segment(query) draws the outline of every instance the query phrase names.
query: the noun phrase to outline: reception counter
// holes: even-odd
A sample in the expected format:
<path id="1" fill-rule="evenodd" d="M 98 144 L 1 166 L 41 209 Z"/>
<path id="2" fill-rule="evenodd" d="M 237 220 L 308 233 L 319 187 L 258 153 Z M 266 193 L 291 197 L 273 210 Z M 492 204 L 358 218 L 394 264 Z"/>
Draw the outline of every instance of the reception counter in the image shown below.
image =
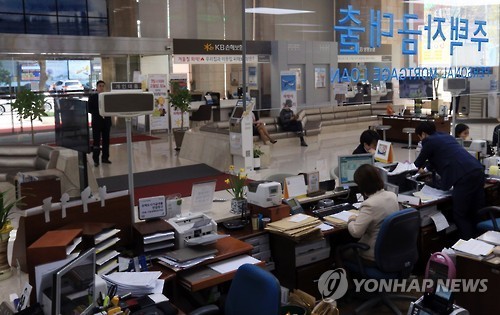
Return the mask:
<path id="1" fill-rule="evenodd" d="M 406 143 L 408 142 L 408 135 L 401 130 L 404 128 L 416 128 L 420 122 L 425 121 L 429 121 L 434 122 L 436 126 L 436 130 L 442 132 L 446 133 L 450 133 L 450 118 L 446 116 L 436 118 L 432 116 L 399 116 L 381 115 L 377 115 L 382 118 L 382 124 L 390 126 L 392 127 L 386 131 L 386 137 L 387 141 Z M 417 144 L 419 140 L 416 134 L 412 134 L 412 143 Z M 380 136 L 382 139 L 382 133 L 383 132 L 379 131 Z"/>

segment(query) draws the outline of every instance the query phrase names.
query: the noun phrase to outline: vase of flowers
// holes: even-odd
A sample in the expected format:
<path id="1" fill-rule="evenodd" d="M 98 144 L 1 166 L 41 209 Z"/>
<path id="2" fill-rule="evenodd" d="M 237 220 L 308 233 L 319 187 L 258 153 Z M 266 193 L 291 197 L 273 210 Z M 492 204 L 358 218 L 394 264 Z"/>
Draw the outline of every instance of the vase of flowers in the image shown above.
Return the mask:
<path id="1" fill-rule="evenodd" d="M 241 214 L 243 215 L 246 211 L 247 205 L 247 201 L 245 197 L 245 188 L 247 184 L 247 176 L 244 172 L 244 170 L 242 167 L 237 173 L 234 167 L 232 164 L 229 168 L 229 172 L 230 176 L 224 182 L 230 187 L 226 190 L 234 197 L 231 201 L 231 212 L 237 214 Z"/>
<path id="2" fill-rule="evenodd" d="M 259 148 L 261 147 L 257 146 L 253 148 L 254 166 L 254 170 L 259 170 L 261 166 L 261 156 L 265 153 Z"/>

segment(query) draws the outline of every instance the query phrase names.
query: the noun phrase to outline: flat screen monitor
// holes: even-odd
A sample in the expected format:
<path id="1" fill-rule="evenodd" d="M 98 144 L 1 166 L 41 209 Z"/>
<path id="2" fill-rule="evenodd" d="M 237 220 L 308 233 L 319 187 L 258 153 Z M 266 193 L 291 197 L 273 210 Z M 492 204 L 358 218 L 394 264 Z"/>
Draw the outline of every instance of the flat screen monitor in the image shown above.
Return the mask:
<path id="1" fill-rule="evenodd" d="M 236 106 L 233 110 L 231 117 L 232 118 L 241 119 L 244 112 L 244 110 L 242 106 Z"/>
<path id="2" fill-rule="evenodd" d="M 89 137 L 89 123 L 87 106 L 87 102 L 78 99 L 68 98 L 54 98 L 55 134 L 56 144 L 62 147 L 75 150 L 79 152 L 86 153 L 91 153 Z"/>
<path id="3" fill-rule="evenodd" d="M 93 248 L 81 254 L 75 259 L 57 271 L 53 276 L 52 301 L 52 314 L 58 315 L 61 314 L 79 314 L 84 315 L 89 314 L 93 314 L 94 305 L 95 279 L 95 268 L 96 264 L 95 249 Z"/>
<path id="4" fill-rule="evenodd" d="M 368 164 L 373 165 L 374 163 L 373 155 L 369 154 L 359 154 L 357 155 L 352 155 L 340 156 L 338 157 L 339 173 L 339 181 L 340 185 L 356 186 L 353 176 L 355 172 L 360 166 L 364 164 Z"/>
<path id="5" fill-rule="evenodd" d="M 402 80 L 399 80 L 399 97 L 402 98 L 417 99 L 415 98 L 426 99 L 433 99 L 433 88 L 432 79 L 427 79 L 408 77 Z"/>
<path id="6" fill-rule="evenodd" d="M 193 102 L 202 101 L 203 99 L 203 95 L 201 94 L 191 94 L 190 97 L 191 95 L 190 101 Z"/>

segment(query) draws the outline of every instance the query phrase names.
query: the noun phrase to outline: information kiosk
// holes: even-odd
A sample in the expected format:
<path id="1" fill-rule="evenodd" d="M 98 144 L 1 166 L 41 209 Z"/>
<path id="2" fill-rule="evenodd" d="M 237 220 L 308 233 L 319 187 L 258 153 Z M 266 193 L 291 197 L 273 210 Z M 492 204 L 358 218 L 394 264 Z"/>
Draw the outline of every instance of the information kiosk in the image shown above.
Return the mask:
<path id="1" fill-rule="evenodd" d="M 229 127 L 230 135 L 230 152 L 233 157 L 233 163 L 236 169 L 244 169 L 246 173 L 253 172 L 253 131 L 252 127 L 253 121 L 251 113 L 254 106 L 254 102 L 253 99 L 246 102 L 246 110 L 243 109 L 243 100 L 238 100 L 234 109 L 231 115 Z"/>

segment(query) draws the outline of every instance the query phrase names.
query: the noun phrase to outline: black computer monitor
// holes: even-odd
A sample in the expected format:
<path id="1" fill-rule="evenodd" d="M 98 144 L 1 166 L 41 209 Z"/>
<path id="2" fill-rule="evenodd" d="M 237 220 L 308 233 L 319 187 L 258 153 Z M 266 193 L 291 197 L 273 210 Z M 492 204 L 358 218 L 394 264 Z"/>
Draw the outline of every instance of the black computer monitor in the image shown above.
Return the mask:
<path id="1" fill-rule="evenodd" d="M 357 155 L 346 155 L 338 157 L 339 175 L 339 184 L 346 186 L 355 186 L 354 178 L 353 177 L 355 172 L 360 166 L 364 164 L 368 164 L 373 165 L 374 161 L 373 155 L 369 154 L 359 154 Z"/>
<path id="2" fill-rule="evenodd" d="M 93 248 L 81 254 L 75 259 L 60 269 L 53 275 L 52 300 L 52 314 L 80 314 L 84 315 L 89 314 L 93 314 L 94 302 L 96 263 L 95 249 Z"/>
<path id="3" fill-rule="evenodd" d="M 244 111 L 243 106 L 239 105 L 235 106 L 232 112 L 231 117 L 232 118 L 241 119 L 243 115 Z"/>
<path id="4" fill-rule="evenodd" d="M 55 110 L 54 114 L 55 118 L 55 139 L 57 145 L 66 148 L 75 150 L 86 154 L 91 152 L 89 137 L 89 129 L 87 103 L 79 99 L 69 98 L 54 98 Z"/>

